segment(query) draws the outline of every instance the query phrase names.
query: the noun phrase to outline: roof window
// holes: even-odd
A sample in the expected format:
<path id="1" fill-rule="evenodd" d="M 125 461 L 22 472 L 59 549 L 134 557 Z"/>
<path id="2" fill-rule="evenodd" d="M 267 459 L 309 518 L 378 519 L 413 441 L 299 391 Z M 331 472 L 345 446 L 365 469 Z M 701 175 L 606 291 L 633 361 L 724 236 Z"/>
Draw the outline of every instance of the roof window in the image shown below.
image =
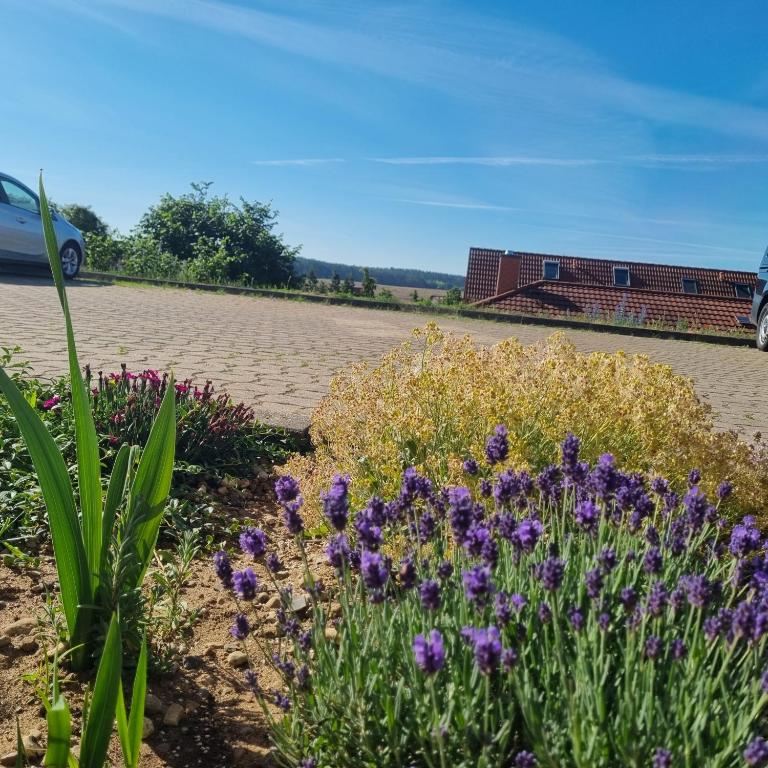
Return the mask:
<path id="1" fill-rule="evenodd" d="M 559 262 L 555 261 L 543 261 L 543 279 L 548 280 L 559 280 Z"/>
<path id="2" fill-rule="evenodd" d="M 629 287 L 630 285 L 630 272 L 628 267 L 614 267 L 613 270 L 614 286 Z"/>
<path id="3" fill-rule="evenodd" d="M 698 281 L 692 278 L 682 278 L 682 289 L 684 293 L 689 294 L 698 294 L 699 290 Z"/>

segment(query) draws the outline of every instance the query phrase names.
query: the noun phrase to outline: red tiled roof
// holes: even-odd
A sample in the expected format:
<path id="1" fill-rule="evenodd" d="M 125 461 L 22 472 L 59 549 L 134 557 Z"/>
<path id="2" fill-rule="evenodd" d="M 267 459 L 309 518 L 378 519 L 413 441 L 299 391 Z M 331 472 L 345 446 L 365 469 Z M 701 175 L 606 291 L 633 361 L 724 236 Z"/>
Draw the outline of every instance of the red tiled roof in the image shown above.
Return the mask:
<path id="1" fill-rule="evenodd" d="M 557 316 L 572 315 L 587 315 L 605 320 L 634 318 L 638 322 L 661 322 L 672 325 L 683 319 L 692 327 L 727 329 L 739 327 L 738 316 L 749 316 L 751 301 L 746 299 L 726 298 L 607 286 L 591 286 L 558 281 L 539 281 L 476 303 L 494 309 L 533 314 L 544 313 Z"/>
<path id="2" fill-rule="evenodd" d="M 630 273 L 630 288 L 643 289 L 665 293 L 682 294 L 682 278 L 689 278 L 697 280 L 699 295 L 735 298 L 735 283 L 745 284 L 753 288 L 756 282 L 756 273 L 750 272 L 611 260 L 520 252 L 514 252 L 521 259 L 520 286 L 543 280 L 543 261 L 557 261 L 559 265 L 559 278 L 561 282 L 585 285 L 614 287 L 613 267 L 627 267 Z M 494 295 L 499 262 L 505 251 L 492 249 L 470 248 L 465 294 L 469 301 L 476 301 Z"/>

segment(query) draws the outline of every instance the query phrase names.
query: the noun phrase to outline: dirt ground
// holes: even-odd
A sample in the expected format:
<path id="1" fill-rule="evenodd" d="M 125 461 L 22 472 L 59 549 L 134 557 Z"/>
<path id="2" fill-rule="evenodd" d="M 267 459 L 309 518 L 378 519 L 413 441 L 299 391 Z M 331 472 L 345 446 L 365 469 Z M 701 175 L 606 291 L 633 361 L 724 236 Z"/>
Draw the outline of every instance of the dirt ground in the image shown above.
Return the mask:
<path id="1" fill-rule="evenodd" d="M 269 745 L 266 719 L 254 695 L 244 684 L 244 669 L 232 667 L 230 654 L 243 648 L 229 633 L 234 614 L 234 604 L 214 574 L 210 555 L 197 559 L 182 594 L 190 607 L 203 610 L 171 674 L 150 677 L 147 691 L 160 701 L 148 696 L 146 716 L 151 720 L 151 733 L 142 744 L 141 768 L 200 766 L 275 766 Z M 56 572 L 50 547 L 42 546 L 39 568 L 0 566 L 0 765 L 9 764 L 16 747 L 16 719 L 31 751 L 39 745 L 41 762 L 46 734 L 44 710 L 34 688 L 45 685 L 45 659 L 55 646 L 54 635 L 46 608 L 46 595 L 55 596 Z M 272 550 L 277 550 L 286 569 L 280 576 L 281 583 L 294 585 L 294 594 L 299 594 L 303 571 L 298 549 L 281 524 L 276 503 L 264 489 L 242 507 L 221 509 L 220 514 L 247 519 L 268 532 Z M 256 612 L 256 635 L 274 651 L 287 647 L 285 639 L 275 638 L 274 588 L 259 593 L 253 607 Z M 79 743 L 79 728 L 86 678 L 61 669 L 62 687 L 73 713 L 75 743 Z M 251 643 L 249 647 L 252 666 L 264 690 L 280 687 L 277 675 Z M 312 542 L 308 545 L 310 569 L 328 584 L 330 572 L 324 564 L 321 542 Z M 242 556 L 232 558 L 235 569 L 251 565 L 264 585 L 269 583 L 262 565 Z M 15 622 L 28 619 L 29 629 L 9 637 L 6 629 Z M 110 749 L 110 757 L 116 765 L 123 765 L 116 734 Z M 168 725 L 168 708 L 183 710 L 178 725 Z M 227 545 L 236 546 L 234 538 Z"/>

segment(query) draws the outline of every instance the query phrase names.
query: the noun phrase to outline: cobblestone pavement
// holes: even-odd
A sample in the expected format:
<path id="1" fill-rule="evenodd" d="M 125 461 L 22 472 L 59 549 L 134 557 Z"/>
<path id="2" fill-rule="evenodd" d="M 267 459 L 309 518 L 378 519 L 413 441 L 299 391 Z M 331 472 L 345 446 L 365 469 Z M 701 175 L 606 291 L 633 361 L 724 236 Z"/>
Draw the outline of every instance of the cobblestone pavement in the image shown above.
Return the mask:
<path id="1" fill-rule="evenodd" d="M 106 286 L 79 280 L 68 288 L 81 364 L 89 362 L 94 370 L 116 370 L 123 361 L 132 369 L 152 368 L 174 369 L 177 378 L 211 379 L 217 387 L 226 386 L 233 396 L 252 404 L 262 420 L 295 428 L 307 426 L 312 409 L 326 393 L 332 372 L 353 361 L 376 358 L 407 337 L 411 329 L 429 321 L 429 315 L 150 287 Z M 714 407 L 720 428 L 735 428 L 750 438 L 757 430 L 768 435 L 768 357 L 754 349 L 570 330 L 566 333 L 580 350 L 642 352 L 694 379 L 698 390 Z M 50 375 L 66 371 L 66 348 L 61 315 L 52 282 L 41 278 L 0 275 L 0 346 L 21 345 L 37 374 Z M 437 318 L 443 329 L 471 333 L 479 343 L 493 343 L 511 335 L 528 344 L 552 333 L 552 328 L 497 323 L 493 321 Z"/>

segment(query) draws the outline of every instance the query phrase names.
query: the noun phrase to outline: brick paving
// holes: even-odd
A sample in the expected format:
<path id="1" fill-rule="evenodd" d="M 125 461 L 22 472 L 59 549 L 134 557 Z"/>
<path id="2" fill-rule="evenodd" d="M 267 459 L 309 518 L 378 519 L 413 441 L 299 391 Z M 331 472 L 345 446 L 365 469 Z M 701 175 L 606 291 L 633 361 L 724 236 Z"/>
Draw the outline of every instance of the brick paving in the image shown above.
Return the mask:
<path id="1" fill-rule="evenodd" d="M 163 288 L 102 285 L 79 280 L 68 288 L 81 363 L 90 363 L 93 369 L 116 370 L 123 361 L 130 369 L 173 368 L 178 378 L 211 379 L 217 387 L 226 387 L 232 395 L 253 405 L 260 419 L 297 429 L 307 426 L 312 409 L 325 394 L 333 372 L 348 363 L 362 359 L 374 360 L 407 337 L 412 328 L 426 323 L 430 317 L 410 313 Z M 720 428 L 734 428 L 748 438 L 758 431 L 768 435 L 768 357 L 754 349 L 573 330 L 566 333 L 579 350 L 643 353 L 694 379 L 699 393 L 713 405 Z M 36 374 L 43 376 L 66 371 L 66 348 L 60 311 L 52 282 L 41 278 L 0 275 L 0 346 L 21 345 Z M 512 335 L 527 344 L 552 334 L 552 328 L 478 320 L 437 318 L 442 329 L 470 333 L 480 343 L 490 344 Z"/>

